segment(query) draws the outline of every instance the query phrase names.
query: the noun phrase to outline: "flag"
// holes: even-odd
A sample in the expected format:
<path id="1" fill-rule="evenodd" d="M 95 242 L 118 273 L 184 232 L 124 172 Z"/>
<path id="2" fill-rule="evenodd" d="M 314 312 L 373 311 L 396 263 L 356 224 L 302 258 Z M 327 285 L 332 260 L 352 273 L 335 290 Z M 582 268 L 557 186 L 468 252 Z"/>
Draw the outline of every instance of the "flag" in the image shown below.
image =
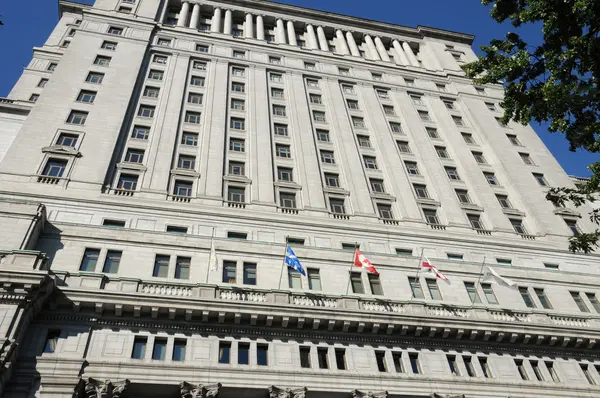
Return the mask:
<path id="1" fill-rule="evenodd" d="M 305 270 L 304 269 L 299 260 L 289 245 L 286 247 L 285 262 L 289 268 L 290 267 L 295 270 L 301 274 L 305 276 L 306 276 Z"/>
<path id="2" fill-rule="evenodd" d="M 214 240 L 211 239 L 211 244 L 209 258 L 209 266 L 211 271 L 215 271 L 218 269 L 218 265 L 215 248 L 214 245 Z"/>
<path id="3" fill-rule="evenodd" d="M 509 279 L 501 276 L 494 270 L 491 267 L 487 266 L 486 271 L 483 276 L 482 281 L 487 282 L 494 283 L 509 287 L 516 287 L 516 283 Z"/>
<path id="4" fill-rule="evenodd" d="M 437 278 L 441 279 L 447 282 L 450 282 L 448 277 L 446 276 L 442 273 L 425 257 L 422 261 L 421 266 L 431 271 L 435 274 Z"/>
<path id="5" fill-rule="evenodd" d="M 355 254 L 354 261 L 354 265 L 358 267 L 363 268 L 363 267 L 369 272 L 376 275 L 380 275 L 379 274 L 373 265 L 360 251 L 361 250 L 356 249 Z"/>

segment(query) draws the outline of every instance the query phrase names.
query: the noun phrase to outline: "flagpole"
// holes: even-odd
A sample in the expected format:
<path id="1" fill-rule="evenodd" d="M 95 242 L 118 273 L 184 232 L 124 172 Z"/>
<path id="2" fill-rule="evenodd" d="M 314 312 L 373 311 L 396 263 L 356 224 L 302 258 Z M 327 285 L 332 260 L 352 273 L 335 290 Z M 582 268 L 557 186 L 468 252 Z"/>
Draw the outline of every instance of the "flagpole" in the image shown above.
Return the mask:
<path id="1" fill-rule="evenodd" d="M 281 284 L 282 280 L 283 272 L 285 268 L 286 263 L 285 262 L 287 252 L 288 242 L 288 236 L 286 236 L 285 239 L 285 243 L 284 254 L 280 276 L 278 287 L 278 290 L 282 289 L 281 288 Z"/>
<path id="2" fill-rule="evenodd" d="M 351 275 L 354 264 L 354 261 L 356 257 L 356 251 L 359 243 L 355 242 L 355 250 L 354 250 L 352 259 L 349 272 L 349 276 L 346 294 L 347 295 L 349 294 L 349 290 L 351 282 Z"/>
<path id="3" fill-rule="evenodd" d="M 206 281 L 207 285 L 209 280 L 209 276 L 211 265 L 211 260 L 212 250 L 211 250 L 214 244 L 214 241 L 215 227 L 213 227 L 211 237 L 211 247 L 209 250 L 209 263 L 207 268 Z M 216 254 L 216 249 L 215 252 Z"/>
<path id="4" fill-rule="evenodd" d="M 485 265 L 486 260 L 486 256 L 484 254 L 484 256 L 480 270 L 479 276 L 477 281 L 475 285 L 476 293 L 478 296 L 478 290 L 477 290 L 481 280 L 483 273 L 483 269 Z M 475 303 L 473 299 L 471 307 L 473 307 Z"/>
<path id="5" fill-rule="evenodd" d="M 420 273 L 422 262 L 424 250 L 422 247 L 419 259 L 417 272 L 415 276 L 415 283 L 418 283 L 420 287 L 420 281 L 418 281 L 418 278 Z M 411 302 L 415 295 L 411 286 L 408 287 L 411 287 L 411 298 L 410 300 Z"/>

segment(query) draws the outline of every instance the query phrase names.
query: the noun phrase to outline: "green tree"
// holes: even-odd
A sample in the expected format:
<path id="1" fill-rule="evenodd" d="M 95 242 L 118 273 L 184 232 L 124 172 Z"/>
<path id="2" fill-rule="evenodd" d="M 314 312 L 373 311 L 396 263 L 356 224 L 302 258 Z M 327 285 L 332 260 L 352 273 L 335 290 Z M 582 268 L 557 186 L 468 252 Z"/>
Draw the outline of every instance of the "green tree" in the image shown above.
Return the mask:
<path id="1" fill-rule="evenodd" d="M 550 132 L 564 134 L 569 143 L 571 152 L 580 149 L 596 153 L 600 152 L 600 93 L 598 83 L 600 75 L 600 0 L 480 0 L 484 6 L 492 5 L 490 16 L 499 23 L 510 22 L 515 29 L 503 39 L 496 39 L 481 47 L 483 54 L 478 60 L 463 66 L 464 72 L 478 84 L 503 82 L 505 89 L 503 122 L 511 120 L 524 124 L 534 121 L 549 123 Z M 573 188 L 552 188 L 545 198 L 558 205 L 570 203 L 577 207 L 596 201 L 600 194 L 600 161 L 587 166 L 592 175 L 588 182 Z M 594 232 L 577 234 L 569 240 L 571 252 L 590 253 L 599 247 L 600 231 L 597 227 Z M 524 41 L 519 33 L 519 28 L 526 24 L 538 24 L 542 33 L 541 43 L 531 44 Z M 600 224 L 600 209 L 589 212 L 589 217 L 596 225 Z"/>

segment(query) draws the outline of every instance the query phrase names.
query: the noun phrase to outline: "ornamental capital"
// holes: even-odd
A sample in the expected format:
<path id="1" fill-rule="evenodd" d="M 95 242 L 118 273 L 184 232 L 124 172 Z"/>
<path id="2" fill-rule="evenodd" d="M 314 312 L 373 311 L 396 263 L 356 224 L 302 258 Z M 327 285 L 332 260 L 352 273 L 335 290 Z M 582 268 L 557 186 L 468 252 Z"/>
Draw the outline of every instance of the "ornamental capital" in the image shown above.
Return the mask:
<path id="1" fill-rule="evenodd" d="M 453 395 L 447 395 L 435 393 L 434 393 L 429 396 L 432 398 L 465 398 L 467 397 L 463 394 Z"/>
<path id="2" fill-rule="evenodd" d="M 305 387 L 294 389 L 282 389 L 275 386 L 270 386 L 268 389 L 270 398 L 306 398 L 307 387 Z"/>
<path id="3" fill-rule="evenodd" d="M 104 380 L 104 381 L 91 378 L 83 379 L 84 386 L 83 389 L 84 393 L 83 398 L 120 398 L 124 396 L 130 384 L 128 379 L 122 381 L 114 382 L 114 383 L 109 380 Z"/>
<path id="4" fill-rule="evenodd" d="M 356 389 L 351 391 L 351 395 L 352 393 L 352 398 L 387 398 L 388 396 L 388 391 L 378 392 L 370 392 L 372 391 L 366 392 L 360 391 Z"/>
<path id="5" fill-rule="evenodd" d="M 221 383 L 219 383 L 204 385 L 199 384 L 197 385 L 189 383 L 184 381 L 179 386 L 180 388 L 181 398 L 216 398 L 218 395 L 222 386 Z"/>

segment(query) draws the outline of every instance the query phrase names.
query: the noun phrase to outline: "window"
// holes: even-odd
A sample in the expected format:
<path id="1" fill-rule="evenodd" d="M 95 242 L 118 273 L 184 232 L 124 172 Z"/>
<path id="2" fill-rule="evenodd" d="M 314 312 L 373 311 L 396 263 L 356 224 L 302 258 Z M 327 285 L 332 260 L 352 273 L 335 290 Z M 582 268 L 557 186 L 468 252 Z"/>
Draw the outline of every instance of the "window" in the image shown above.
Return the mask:
<path id="1" fill-rule="evenodd" d="M 464 255 L 462 254 L 451 253 L 447 253 L 447 257 L 449 260 L 456 261 L 463 261 L 464 259 Z"/>
<path id="2" fill-rule="evenodd" d="M 171 225 L 167 225 L 166 228 L 166 232 L 169 233 L 187 234 L 188 230 L 188 227 L 175 226 Z"/>
<path id="3" fill-rule="evenodd" d="M 245 70 L 244 68 L 234 67 L 232 69 L 232 75 L 238 77 L 244 77 L 245 75 Z M 204 67 L 203 71 L 204 70 L 206 69 L 206 65 L 207 64 L 203 63 Z"/>
<path id="4" fill-rule="evenodd" d="M 164 72 L 156 70 L 150 70 L 148 75 L 148 79 L 153 80 L 163 81 Z"/>
<path id="5" fill-rule="evenodd" d="M 322 369 L 327 369 L 329 368 L 328 359 L 328 348 L 324 347 L 318 347 L 317 349 L 317 353 L 319 368 Z"/>
<path id="6" fill-rule="evenodd" d="M 46 69 L 48 71 L 55 71 L 56 67 L 57 67 L 57 63 L 50 63 Z"/>
<path id="7" fill-rule="evenodd" d="M 389 124 L 391 129 L 393 133 L 402 133 L 402 127 L 400 123 L 394 122 L 390 122 Z"/>
<path id="8" fill-rule="evenodd" d="M 159 64 L 164 65 L 167 63 L 167 59 L 169 59 L 165 56 L 158 55 L 154 55 L 153 60 L 153 62 Z M 195 67 L 195 62 L 194 65 Z"/>
<path id="9" fill-rule="evenodd" d="M 593 378 L 589 371 L 589 369 L 588 364 L 580 364 L 580 367 L 586 378 L 586 379 L 590 385 L 595 385 L 596 383 Z"/>
<path id="10" fill-rule="evenodd" d="M 208 53 L 209 49 L 210 48 L 206 45 L 196 44 L 195 49 L 198 52 L 204 53 Z M 234 52 L 234 58 L 235 56 L 235 50 Z M 243 59 L 243 56 L 242 57 Z"/>
<path id="11" fill-rule="evenodd" d="M 229 145 L 229 150 L 235 152 L 245 152 L 245 140 L 241 139 L 230 138 Z"/>
<path id="12" fill-rule="evenodd" d="M 330 142 L 330 138 L 329 131 L 325 130 L 317 129 L 316 131 L 317 135 L 317 139 L 322 142 Z"/>
<path id="13" fill-rule="evenodd" d="M 420 174 L 416 162 L 411 162 L 405 161 L 405 166 L 408 173 L 412 175 L 418 175 Z"/>
<path id="14" fill-rule="evenodd" d="M 382 81 L 383 79 L 383 75 L 378 73 L 371 73 L 372 77 L 373 80 L 378 81 Z"/>
<path id="15" fill-rule="evenodd" d="M 245 175 L 245 163 L 241 162 L 231 161 L 229 163 L 229 167 L 228 169 L 229 175 L 234 175 L 241 176 Z"/>
<path id="16" fill-rule="evenodd" d="M 192 146 L 197 146 L 198 142 L 198 135 L 197 133 L 185 132 L 185 130 L 182 134 L 181 144 L 183 145 Z"/>
<path id="17" fill-rule="evenodd" d="M 144 88 L 143 96 L 145 97 L 152 98 L 158 98 L 160 90 L 160 88 L 147 86 L 147 87 Z"/>
<path id="18" fill-rule="evenodd" d="M 520 156 L 524 163 L 528 165 L 535 165 L 535 164 L 531 158 L 529 154 L 523 153 L 519 153 Z"/>
<path id="19" fill-rule="evenodd" d="M 523 235 L 527 235 L 527 231 L 523 225 L 521 219 L 509 219 L 516 233 Z"/>
<path id="20" fill-rule="evenodd" d="M 121 251 L 109 250 L 106 255 L 102 272 L 107 273 L 117 273 L 121 259 L 122 253 Z M 94 266 L 95 269 L 95 263 Z"/>
<path id="21" fill-rule="evenodd" d="M 175 361 L 184 361 L 185 359 L 186 345 L 186 340 L 180 339 L 175 339 L 173 349 L 172 360 Z"/>
<path id="22" fill-rule="evenodd" d="M 393 214 L 391 209 L 391 205 L 379 203 L 378 205 L 377 203 L 377 208 L 380 218 L 384 220 L 394 220 Z"/>
<path id="23" fill-rule="evenodd" d="M 435 146 L 436 153 L 437 153 L 440 158 L 445 159 L 449 159 L 450 157 L 446 149 L 446 147 L 440 146 Z"/>
<path id="24" fill-rule="evenodd" d="M 245 100 L 233 99 L 231 101 L 231 109 L 233 110 L 240 111 L 244 111 L 245 107 Z"/>
<path id="25" fill-rule="evenodd" d="M 307 270 L 308 284 L 310 290 L 317 291 L 321 291 L 322 287 L 321 286 L 320 273 L 319 269 L 312 268 L 308 268 Z M 295 273 L 299 275 L 296 271 Z"/>
<path id="26" fill-rule="evenodd" d="M 284 91 L 283 89 L 275 88 L 271 88 L 271 96 L 276 99 L 283 99 L 284 97 Z"/>
<path id="27" fill-rule="evenodd" d="M 342 85 L 342 90 L 345 94 L 349 94 L 351 95 L 355 94 L 354 87 L 355 86 L 349 85 Z"/>
<path id="28" fill-rule="evenodd" d="M 117 189 L 132 191 L 136 190 L 138 180 L 138 176 L 137 175 L 133 175 L 121 174 L 118 181 L 117 185 Z"/>
<path id="29" fill-rule="evenodd" d="M 415 184 L 414 187 L 416 195 L 419 198 L 429 198 L 428 192 L 426 187 L 425 185 Z"/>
<path id="30" fill-rule="evenodd" d="M 534 173 L 533 175 L 539 185 L 544 187 L 548 186 L 548 184 L 543 175 L 543 174 Z"/>
<path id="31" fill-rule="evenodd" d="M 420 299 L 424 299 L 424 296 L 420 281 L 418 278 L 410 277 L 408 279 L 412 294 L 412 297 L 415 298 Z M 411 253 L 412 255 L 412 250 Z"/>
<path id="32" fill-rule="evenodd" d="M 228 189 L 228 202 L 244 203 L 245 201 L 245 189 L 241 187 L 237 187 L 231 186 Z"/>
<path id="33" fill-rule="evenodd" d="M 112 26 L 111 25 L 108 29 L 108 34 L 117 35 L 122 35 L 123 33 L 123 28 L 116 27 Z"/>
<path id="34" fill-rule="evenodd" d="M 309 98 L 311 103 L 314 104 L 322 104 L 322 99 L 321 95 L 315 94 L 309 94 Z"/>
<path id="35" fill-rule="evenodd" d="M 196 124 L 200 124 L 201 113 L 198 112 L 186 111 L 184 121 L 187 123 Z"/>
<path id="36" fill-rule="evenodd" d="M 332 213 L 337 214 L 346 214 L 345 210 L 344 199 L 332 198 L 331 197 L 329 201 L 330 203 L 330 209 Z"/>
<path id="37" fill-rule="evenodd" d="M 350 74 L 350 69 L 346 68 L 338 68 L 338 71 L 340 75 L 349 76 Z"/>
<path id="38" fill-rule="evenodd" d="M 541 371 L 539 367 L 538 361 L 530 361 L 530 364 L 538 381 L 544 381 L 544 378 Z"/>
<path id="39" fill-rule="evenodd" d="M 387 90 L 381 89 L 376 89 L 377 96 L 381 99 L 389 99 L 389 94 Z"/>
<path id="40" fill-rule="evenodd" d="M 478 357 L 478 360 L 482 369 L 484 377 L 486 378 L 490 378 L 493 377 L 490 370 L 488 362 L 486 357 Z"/>
<path id="41" fill-rule="evenodd" d="M 559 378 L 555 368 L 554 367 L 554 363 L 550 361 L 546 361 L 545 364 L 551 377 L 554 382 L 558 383 L 560 382 L 560 378 Z"/>
<path id="42" fill-rule="evenodd" d="M 205 83 L 205 79 L 204 77 L 192 76 L 190 80 L 190 85 L 200 87 L 204 87 Z"/>
<path id="43" fill-rule="evenodd" d="M 397 141 L 397 145 L 401 153 L 411 153 L 411 150 L 408 142 L 406 141 Z"/>
<path id="44" fill-rule="evenodd" d="M 235 239 L 246 240 L 248 235 L 247 233 L 241 232 L 228 231 L 227 234 L 227 238 L 230 239 Z"/>
<path id="45" fill-rule="evenodd" d="M 334 164 L 335 164 L 334 153 L 331 151 L 329 151 L 321 150 L 320 153 L 321 160 L 323 163 Z"/>
<path id="46" fill-rule="evenodd" d="M 430 295 L 433 300 L 442 300 L 441 292 L 440 291 L 437 282 L 437 280 L 433 279 L 426 279 L 426 282 Z"/>
<path id="47" fill-rule="evenodd" d="M 316 122 L 320 122 L 325 123 L 326 121 L 326 117 L 324 112 L 318 111 L 313 111 L 313 118 Z"/>
<path id="48" fill-rule="evenodd" d="M 423 209 L 423 210 L 425 217 L 427 223 L 431 225 L 441 225 L 437 215 L 437 211 L 434 209 Z"/>
<path id="49" fill-rule="evenodd" d="M 458 116 L 452 116 L 453 121 L 454 121 L 457 126 L 462 127 L 467 126 L 462 118 L 463 117 Z"/>
<path id="50" fill-rule="evenodd" d="M 496 195 L 496 197 L 498 201 L 502 208 L 508 209 L 512 208 L 512 204 L 510 202 L 507 195 Z"/>
<path id="51" fill-rule="evenodd" d="M 177 180 L 176 179 L 174 186 L 173 194 L 174 196 L 187 197 L 191 197 L 192 195 L 193 183 L 189 181 Z"/>
<path id="52" fill-rule="evenodd" d="M 275 149 L 276 153 L 276 156 L 283 158 L 291 158 L 291 149 L 289 145 L 277 144 Z"/>
<path id="53" fill-rule="evenodd" d="M 475 141 L 472 135 L 472 134 L 465 133 L 461 133 L 462 136 L 465 143 L 470 144 L 475 144 Z"/>
<path id="54" fill-rule="evenodd" d="M 245 84 L 243 83 L 236 82 L 232 82 L 231 88 L 232 92 L 246 93 L 245 92 Z"/>
<path id="55" fill-rule="evenodd" d="M 246 285 L 256 285 L 257 283 L 257 265 L 254 263 L 243 263 L 243 283 Z"/>
<path id="56" fill-rule="evenodd" d="M 460 177 L 455 167 L 445 167 L 446 175 L 447 173 L 448 178 L 452 180 L 459 181 L 460 179 Z"/>
<path id="57" fill-rule="evenodd" d="M 420 374 L 420 366 L 419 362 L 418 353 L 409 353 L 409 360 L 411 365 L 411 369 L 413 374 Z"/>
<path id="58" fill-rule="evenodd" d="M 281 136 L 288 136 L 288 126 L 283 124 L 275 124 L 274 126 L 275 134 Z"/>
<path id="59" fill-rule="evenodd" d="M 167 339 L 165 338 L 155 338 L 154 343 L 152 358 L 154 360 L 165 360 L 166 352 Z"/>
<path id="60" fill-rule="evenodd" d="M 319 88 L 319 81 L 317 80 L 311 79 L 307 79 L 306 81 L 307 87 L 312 88 Z"/>
<path id="61" fill-rule="evenodd" d="M 402 362 L 402 353 L 400 352 L 392 352 L 392 358 L 395 370 L 398 373 L 404 373 L 404 370 Z"/>
<path id="62" fill-rule="evenodd" d="M 70 40 L 66 40 L 62 42 L 61 47 L 64 48 L 68 48 L 71 42 Z"/>
<path id="63" fill-rule="evenodd" d="M 384 295 L 383 291 L 379 276 L 377 275 L 372 274 L 368 273 L 368 279 L 371 290 L 372 295 Z"/>
<path id="64" fill-rule="evenodd" d="M 148 118 L 152 118 L 154 116 L 155 108 L 154 106 L 142 105 L 141 105 L 138 110 L 137 116 L 142 117 Z"/>
<path id="65" fill-rule="evenodd" d="M 552 309 L 552 306 L 546 294 L 544 289 L 540 288 L 534 288 L 534 291 L 544 309 Z"/>
<path id="66" fill-rule="evenodd" d="M 269 63 L 279 65 L 281 64 L 281 59 L 280 57 L 276 57 L 270 56 L 269 59 Z"/>
<path id="67" fill-rule="evenodd" d="M 108 219 L 104 219 L 102 225 L 105 226 L 119 228 L 124 228 L 125 226 L 125 221 L 120 220 Z"/>
<path id="68" fill-rule="evenodd" d="M 496 258 L 496 263 L 501 265 L 508 266 L 512 265 L 512 261 L 511 259 L 501 258 Z"/>
<path id="69" fill-rule="evenodd" d="M 521 146 L 521 144 L 516 135 L 507 134 L 507 137 L 511 143 L 515 146 Z"/>
<path id="70" fill-rule="evenodd" d="M 407 86 L 411 86 L 414 87 L 415 85 L 415 80 L 413 79 L 408 78 L 404 78 L 405 82 Z"/>
<path id="71" fill-rule="evenodd" d="M 37 86 L 37 87 L 42 88 L 44 88 L 48 82 L 49 80 L 50 79 L 43 78 L 41 79 L 40 80 Z"/>
<path id="72" fill-rule="evenodd" d="M 352 122 L 354 127 L 357 128 L 365 128 L 366 126 L 364 122 L 364 119 L 359 117 L 352 117 Z"/>
<path id="73" fill-rule="evenodd" d="M 223 268 L 222 281 L 223 283 L 234 284 L 236 283 L 237 267 L 236 263 L 232 261 L 223 261 Z"/>
<path id="74" fill-rule="evenodd" d="M 375 157 L 369 156 L 363 156 L 363 161 L 366 168 L 369 169 L 377 170 L 378 168 L 377 162 Z"/>
<path id="75" fill-rule="evenodd" d="M 231 129 L 240 130 L 245 130 L 245 119 L 239 118 L 231 118 L 230 121 L 230 127 Z"/>
<path id="76" fill-rule="evenodd" d="M 310 70 L 316 70 L 316 64 L 311 62 L 304 62 L 304 65 L 305 69 Z"/>
<path id="77" fill-rule="evenodd" d="M 383 180 L 377 179 L 371 179 L 369 180 L 372 192 L 379 193 L 385 193 L 384 182 Z"/>
<path id="78" fill-rule="evenodd" d="M 576 292 L 572 291 L 570 292 L 571 296 L 581 312 L 590 312 L 582 297 L 581 296 L 580 292 Z"/>
<path id="79" fill-rule="evenodd" d="M 514 361 L 522 380 L 529 380 L 526 370 L 523 363 L 523 360 L 519 359 L 515 359 Z"/>
<path id="80" fill-rule="evenodd" d="M 475 283 L 471 282 L 464 282 L 464 284 L 470 299 L 472 303 L 482 303 L 481 299 L 477 290 Z"/>
<path id="81" fill-rule="evenodd" d="M 468 219 L 470 224 L 473 229 L 478 230 L 485 230 L 483 223 L 482 223 L 479 215 L 477 214 L 467 214 Z"/>
<path id="82" fill-rule="evenodd" d="M 436 128 L 427 127 L 426 130 L 430 138 L 434 139 L 438 139 L 440 138 Z"/>
<path id="83" fill-rule="evenodd" d="M 428 122 L 432 121 L 432 120 L 428 112 L 427 111 L 419 110 L 418 112 L 419 116 L 422 121 L 428 121 Z"/>
<path id="84" fill-rule="evenodd" d="M 364 147 L 369 148 L 371 147 L 369 136 L 359 135 L 357 135 L 357 139 L 360 147 Z"/>
<path id="85" fill-rule="evenodd" d="M 170 257 L 166 255 L 156 255 L 155 260 L 153 272 L 153 277 L 159 277 L 166 278 L 168 275 L 168 271 L 170 259 Z"/>
<path id="86" fill-rule="evenodd" d="M 487 164 L 486 160 L 481 152 L 472 152 L 473 155 L 477 163 L 482 164 Z"/>
<path id="87" fill-rule="evenodd" d="M 558 270 L 559 268 L 559 264 L 549 263 L 544 263 L 545 268 L 554 270 Z"/>
<path id="88" fill-rule="evenodd" d="M 270 73 L 270 81 L 277 83 L 282 83 L 283 81 L 283 76 L 280 74 L 274 73 Z"/>
<path id="89" fill-rule="evenodd" d="M 385 351 L 375 351 L 375 354 L 377 365 L 379 372 L 387 372 L 387 369 L 385 361 Z"/>
<path id="90" fill-rule="evenodd" d="M 117 43 L 116 42 L 104 41 L 101 46 L 102 49 L 114 51 L 117 47 Z"/>
<path id="91" fill-rule="evenodd" d="M 472 357 L 470 356 L 462 356 L 468 376 L 471 377 L 476 377 L 476 375 L 474 367 L 472 361 Z"/>
<path id="92" fill-rule="evenodd" d="M 145 355 L 147 341 L 147 337 L 136 336 L 134 339 L 134 343 L 132 352 L 131 357 L 133 359 L 144 359 Z"/>
<path id="93" fill-rule="evenodd" d="M 594 293 L 586 293 L 586 295 L 588 299 L 591 303 L 594 309 L 597 313 L 600 313 L 600 302 Z"/>
<path id="94" fill-rule="evenodd" d="M 81 264 L 79 270 L 89 272 L 95 272 L 98 260 L 100 253 L 100 249 L 85 249 Z"/>
<path id="95" fill-rule="evenodd" d="M 393 116 L 395 115 L 395 111 L 393 106 L 390 106 L 384 105 L 383 108 L 385 114 L 389 116 Z"/>
<path id="96" fill-rule="evenodd" d="M 77 111 L 73 110 L 74 111 L 71 111 L 68 117 L 66 122 L 70 124 L 79 125 L 84 125 L 86 121 L 88 114 L 88 112 L 81 111 Z"/>
<path id="97" fill-rule="evenodd" d="M 349 109 L 354 110 L 360 110 L 358 101 L 352 100 L 347 100 L 347 105 Z"/>
<path id="98" fill-rule="evenodd" d="M 278 176 L 278 181 L 286 181 L 290 182 L 293 181 L 293 170 L 290 168 L 279 167 L 277 168 Z"/>
<path id="99" fill-rule="evenodd" d="M 502 118 L 497 117 L 495 118 L 497 122 L 501 127 L 506 127 L 504 128 L 508 127 L 507 123 L 505 123 L 502 119 Z"/>
<path id="100" fill-rule="evenodd" d="M 47 162 L 42 172 L 42 175 L 50 177 L 62 177 L 67 165 L 67 161 L 66 160 L 50 158 Z"/>
<path id="101" fill-rule="evenodd" d="M 144 150 L 134 149 L 128 149 L 125 155 L 125 159 L 124 160 L 125 162 L 134 163 L 139 163 L 139 164 L 143 163 L 144 154 Z"/>
<path id="102" fill-rule="evenodd" d="M 94 61 L 94 65 L 101 66 L 105 66 L 105 67 L 109 66 L 109 65 L 111 61 L 111 57 L 105 56 L 100 56 L 100 55 L 96 57 Z"/>
<path id="103" fill-rule="evenodd" d="M 190 276 L 190 270 L 191 258 L 189 257 L 179 257 L 179 255 L 176 259 L 175 275 L 175 279 L 179 279 L 188 280 Z"/>
<path id="104" fill-rule="evenodd" d="M 311 368 L 310 351 L 310 347 L 305 346 L 301 346 L 299 347 L 300 359 L 300 363 L 302 368 Z"/>
<path id="105" fill-rule="evenodd" d="M 285 117 L 286 115 L 286 110 L 285 106 L 275 105 L 273 105 L 273 115 L 278 116 Z"/>
<path id="106" fill-rule="evenodd" d="M 446 108 L 450 110 L 454 110 L 456 109 L 454 100 L 448 99 L 444 99 L 443 101 Z M 456 119 L 455 120 L 456 122 Z"/>
<path id="107" fill-rule="evenodd" d="M 397 255 L 406 256 L 412 256 L 413 254 L 413 250 L 411 249 L 396 248 L 395 251 Z"/>
<path id="108" fill-rule="evenodd" d="M 460 375 L 456 362 L 456 357 L 453 355 L 448 355 L 446 356 L 450 371 L 454 376 L 458 376 Z"/>
<path id="109" fill-rule="evenodd" d="M 527 287 L 519 287 L 519 292 L 525 304 L 528 308 L 536 308 L 536 306 L 529 292 Z"/>
<path id="110" fill-rule="evenodd" d="M 484 176 L 490 185 L 499 185 L 499 184 L 494 173 L 487 172 L 483 172 Z"/>
<path id="111" fill-rule="evenodd" d="M 38 101 L 40 95 L 33 93 L 35 94 L 31 94 L 30 98 L 29 96 L 29 101 L 32 102 L 37 102 L 37 99 Z"/>
<path id="112" fill-rule="evenodd" d="M 71 147 L 75 147 L 78 139 L 78 135 L 74 134 L 62 133 L 60 133 L 56 145 L 66 146 Z"/>
<path id="113" fill-rule="evenodd" d="M 345 349 L 343 348 L 335 348 L 335 352 L 336 364 L 338 370 L 346 370 L 346 362 Z"/>
<path id="114" fill-rule="evenodd" d="M 189 94 L 188 92 L 188 100 L 187 98 L 188 103 L 195 104 L 199 105 L 202 104 L 203 96 L 202 94 L 190 92 Z M 242 103 L 243 105 L 243 100 Z"/>
<path id="115" fill-rule="evenodd" d="M 291 209 L 296 209 L 296 197 L 295 193 L 287 193 L 281 192 L 280 195 L 280 205 L 282 208 Z"/>
<path id="116" fill-rule="evenodd" d="M 230 362 L 231 346 L 231 342 L 227 341 L 220 341 L 219 344 L 219 351 L 218 362 L 221 364 L 229 364 Z"/>
<path id="117" fill-rule="evenodd" d="M 339 175 L 336 174 L 326 173 L 324 175 L 326 186 L 331 187 L 340 187 Z"/>
<path id="118" fill-rule="evenodd" d="M 268 366 L 268 345 L 266 344 L 257 344 L 257 365 L 262 366 Z"/>
<path id="119" fill-rule="evenodd" d="M 294 289 L 301 289 L 302 287 L 301 278 L 301 274 L 293 269 L 289 268 L 287 268 L 288 272 L 288 278 L 289 288 Z"/>
<path id="120" fill-rule="evenodd" d="M 356 294 L 365 294 L 364 287 L 362 282 L 362 278 L 361 273 L 354 272 L 350 272 L 350 280 L 352 288 L 352 292 Z"/>
<path id="121" fill-rule="evenodd" d="M 493 290 L 491 284 L 486 284 L 482 283 L 481 286 L 484 293 L 484 295 L 486 299 L 489 304 L 498 304 L 498 302 Z"/>

